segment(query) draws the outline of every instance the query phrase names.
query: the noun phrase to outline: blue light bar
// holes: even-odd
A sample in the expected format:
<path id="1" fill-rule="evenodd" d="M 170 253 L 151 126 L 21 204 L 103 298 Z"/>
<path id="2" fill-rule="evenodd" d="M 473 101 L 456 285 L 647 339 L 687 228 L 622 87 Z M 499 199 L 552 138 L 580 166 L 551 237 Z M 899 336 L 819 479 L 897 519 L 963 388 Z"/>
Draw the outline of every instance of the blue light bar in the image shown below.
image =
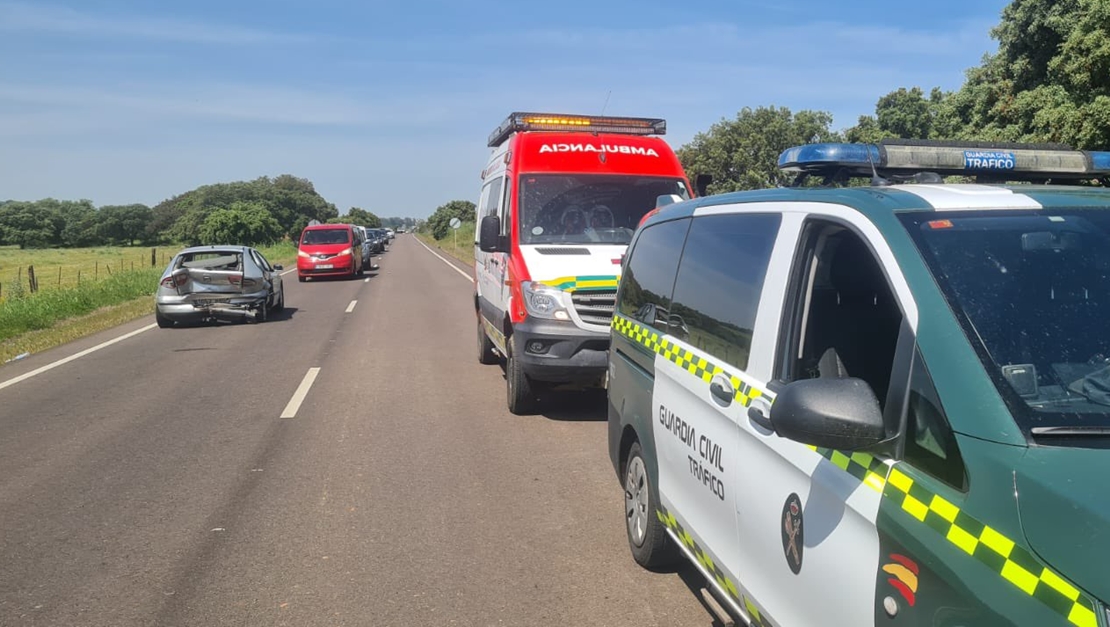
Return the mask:
<path id="1" fill-rule="evenodd" d="M 789 148 L 780 155 L 778 167 L 785 170 L 803 170 L 811 166 L 830 165 L 839 166 L 857 165 L 869 166 L 873 162 L 876 166 L 880 164 L 881 158 L 880 152 L 877 146 L 866 144 L 824 143 L 822 144 L 811 144 Z"/>
<path id="2" fill-rule="evenodd" d="M 781 170 L 828 177 L 870 177 L 874 171 L 884 177 L 906 179 L 920 173 L 932 173 L 943 176 L 957 175 L 983 177 L 989 180 L 1084 180 L 1110 177 L 1110 152 L 1084 152 L 1057 145 L 1009 144 L 993 144 L 978 142 L 944 142 L 909 140 L 886 140 L 879 144 L 822 143 L 789 148 L 780 155 L 778 166 Z"/>

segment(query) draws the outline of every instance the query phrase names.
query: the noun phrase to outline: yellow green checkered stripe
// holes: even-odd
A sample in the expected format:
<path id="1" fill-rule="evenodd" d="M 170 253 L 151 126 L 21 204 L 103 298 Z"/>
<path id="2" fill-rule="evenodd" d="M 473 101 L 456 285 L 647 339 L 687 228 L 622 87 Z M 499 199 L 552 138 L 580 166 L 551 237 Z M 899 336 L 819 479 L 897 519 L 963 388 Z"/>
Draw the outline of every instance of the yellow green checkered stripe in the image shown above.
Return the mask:
<path id="1" fill-rule="evenodd" d="M 864 484 L 878 492 L 882 493 L 886 482 L 887 467 L 882 461 L 869 454 L 858 451 L 848 454 L 837 450 L 811 446 L 809 448 L 817 452 L 839 468 L 859 480 Z"/>
<path id="2" fill-rule="evenodd" d="M 956 505 L 920 486 L 910 477 L 896 468 L 892 468 L 883 495 L 909 515 L 928 526 L 961 550 L 972 556 L 1022 591 L 1038 600 L 1078 627 L 1097 627 L 1098 623 L 1093 601 L 1057 574 L 1044 565 L 1028 551 L 997 531 L 964 512 Z"/>
<path id="3" fill-rule="evenodd" d="M 860 452 L 846 453 L 828 448 L 809 447 L 833 464 L 877 492 L 910 516 L 934 530 L 951 543 L 979 561 L 1020 590 L 1040 601 L 1078 627 L 1097 627 L 1098 622 L 1093 601 L 1056 573 L 1041 563 L 1034 555 L 999 532 L 980 522 L 940 496 L 915 483 L 913 479 L 895 467 L 889 469 L 884 462 L 867 453 Z M 736 391 L 736 398 L 745 406 L 763 393 L 703 358 L 681 348 L 654 330 L 618 315 L 614 316 L 612 325 L 615 331 L 655 353 L 661 355 L 708 384 L 716 374 L 728 375 Z M 685 544 L 689 534 L 675 530 Z M 673 516 L 665 520 L 661 520 L 670 527 Z M 697 557 L 704 553 L 691 547 Z M 706 567 L 711 572 L 720 572 L 712 568 Z"/>
<path id="4" fill-rule="evenodd" d="M 613 317 L 612 326 L 617 332 L 654 353 L 661 355 L 666 359 L 707 384 L 717 375 L 727 376 L 735 391 L 734 398 L 745 407 L 749 406 L 754 399 L 763 395 L 762 391 L 743 381 L 734 375 L 702 357 L 681 347 L 652 329 L 641 325 L 619 315 Z"/>
<path id="5" fill-rule="evenodd" d="M 616 290 L 618 286 L 619 277 L 611 275 L 588 275 L 586 276 L 569 276 L 538 282 L 567 292 L 596 290 Z"/>
<path id="6" fill-rule="evenodd" d="M 733 600 L 739 603 L 741 599 L 737 586 L 715 563 L 711 557 L 706 553 L 676 519 L 672 513 L 659 509 L 656 513 L 659 520 L 675 533 L 678 538 L 694 555 L 707 572 L 711 574 L 722 589 L 726 591 Z"/>

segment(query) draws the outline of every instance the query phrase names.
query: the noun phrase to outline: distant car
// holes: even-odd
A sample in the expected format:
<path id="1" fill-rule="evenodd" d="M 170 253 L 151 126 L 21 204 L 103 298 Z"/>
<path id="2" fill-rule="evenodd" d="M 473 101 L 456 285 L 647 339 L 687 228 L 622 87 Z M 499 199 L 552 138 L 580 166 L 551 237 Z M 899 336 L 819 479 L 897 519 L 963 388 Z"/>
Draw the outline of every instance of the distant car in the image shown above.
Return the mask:
<path id="1" fill-rule="evenodd" d="M 388 238 L 384 229 L 377 228 L 368 229 L 374 239 L 376 252 L 381 253 L 388 250 Z"/>
<path id="2" fill-rule="evenodd" d="M 282 265 L 272 266 L 259 251 L 247 246 L 202 246 L 188 248 L 175 255 L 162 275 L 156 295 L 156 321 L 159 327 L 168 328 L 179 322 L 194 322 L 223 319 L 232 319 L 262 322 L 267 320 L 271 311 L 281 311 L 285 305 L 283 284 L 280 272 Z"/>
<path id="3" fill-rule="evenodd" d="M 387 234 L 387 236 L 389 240 L 393 240 L 395 238 L 395 234 L 394 230 L 390 228 L 386 228 L 385 230 Z"/>
<path id="4" fill-rule="evenodd" d="M 310 277 L 329 276 L 354 276 L 363 272 L 363 253 L 361 241 L 353 226 L 346 224 L 321 224 L 306 227 L 302 233 L 299 243 L 297 268 L 299 281 L 304 282 Z"/>

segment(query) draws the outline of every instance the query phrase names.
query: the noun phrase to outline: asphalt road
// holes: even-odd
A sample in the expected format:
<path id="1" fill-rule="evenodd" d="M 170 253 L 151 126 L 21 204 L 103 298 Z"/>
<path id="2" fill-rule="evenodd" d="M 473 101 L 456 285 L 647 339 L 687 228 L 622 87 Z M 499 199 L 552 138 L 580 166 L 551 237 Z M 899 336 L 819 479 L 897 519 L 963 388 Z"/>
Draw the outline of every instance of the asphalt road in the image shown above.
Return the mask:
<path id="1" fill-rule="evenodd" d="M 471 282 L 406 234 L 380 260 L 381 271 L 365 279 L 300 283 L 287 275 L 287 312 L 271 322 L 159 330 L 151 317 L 0 368 L 0 625 L 112 626 L 151 625 L 602 625 L 713 625 L 691 572 L 651 574 L 634 565 L 624 538 L 621 489 L 607 458 L 604 395 L 577 393 L 539 416 L 517 417 L 507 413 L 502 369 L 476 364 Z M 134 331 L 139 333 L 18 382 L 4 383 Z M 281 418 L 312 368 L 319 371 L 293 418 Z"/>

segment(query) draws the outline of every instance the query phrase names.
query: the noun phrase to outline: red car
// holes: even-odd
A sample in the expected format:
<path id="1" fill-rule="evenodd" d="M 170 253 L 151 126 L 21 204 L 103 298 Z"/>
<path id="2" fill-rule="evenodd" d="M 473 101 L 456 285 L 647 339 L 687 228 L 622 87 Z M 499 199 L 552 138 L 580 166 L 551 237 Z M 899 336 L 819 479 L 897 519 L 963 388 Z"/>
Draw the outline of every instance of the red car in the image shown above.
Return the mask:
<path id="1" fill-rule="evenodd" d="M 306 227 L 300 236 L 297 266 L 298 280 L 304 283 L 309 277 L 324 276 L 354 276 L 363 274 L 362 244 L 357 233 L 350 225 L 340 224 L 325 224 Z"/>

